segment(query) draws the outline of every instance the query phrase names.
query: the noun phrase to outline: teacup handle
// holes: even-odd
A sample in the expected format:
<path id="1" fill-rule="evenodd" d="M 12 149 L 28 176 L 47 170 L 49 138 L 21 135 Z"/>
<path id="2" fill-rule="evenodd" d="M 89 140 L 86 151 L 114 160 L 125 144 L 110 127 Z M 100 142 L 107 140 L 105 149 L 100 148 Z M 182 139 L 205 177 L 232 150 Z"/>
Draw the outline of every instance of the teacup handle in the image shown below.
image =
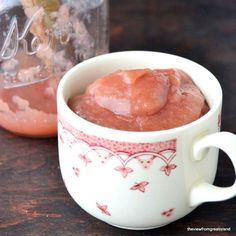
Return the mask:
<path id="1" fill-rule="evenodd" d="M 236 135 L 228 132 L 220 132 L 207 135 L 196 141 L 193 148 L 193 156 L 194 160 L 199 161 L 203 158 L 204 149 L 211 147 L 216 147 L 224 151 L 228 155 L 232 162 L 235 172 L 236 170 Z M 218 187 L 213 185 L 206 182 L 201 182 L 196 184 L 192 189 L 190 193 L 190 206 L 193 207 L 197 206 L 202 203 L 205 202 L 222 201 L 236 196 L 236 179 L 234 183 L 231 187 Z"/>

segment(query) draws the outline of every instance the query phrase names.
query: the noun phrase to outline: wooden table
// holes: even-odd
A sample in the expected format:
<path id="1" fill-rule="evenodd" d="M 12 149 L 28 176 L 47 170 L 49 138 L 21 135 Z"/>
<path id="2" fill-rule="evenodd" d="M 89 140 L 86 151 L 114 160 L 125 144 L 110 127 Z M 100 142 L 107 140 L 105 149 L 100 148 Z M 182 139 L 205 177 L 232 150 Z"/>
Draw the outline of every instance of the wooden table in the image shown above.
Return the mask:
<path id="1" fill-rule="evenodd" d="M 189 215 L 163 228 L 145 231 L 129 231 L 112 227 L 92 217 L 82 210 L 70 197 L 63 184 L 58 163 L 57 138 L 45 139 L 34 139 L 19 137 L 0 129 L 0 235 L 12 236 L 47 235 L 87 235 L 99 235 L 103 236 L 122 235 L 184 235 L 190 234 L 187 227 L 198 228 L 230 227 L 232 231 L 223 233 L 219 232 L 212 232 L 211 235 L 236 235 L 236 198 L 224 202 L 203 204 Z M 166 52 L 175 54 L 189 58 L 205 66 L 216 75 L 222 86 L 224 94 L 224 101 L 222 129 L 236 133 L 236 114 L 235 110 L 236 98 L 236 4 L 235 0 L 222 1 L 218 0 L 200 0 L 196 1 L 180 0 L 176 1 L 168 0 L 135 0 L 129 1 L 123 0 L 115 1 L 110 1 L 111 51 L 130 50 L 149 50 Z M 228 158 L 221 151 L 218 171 L 215 183 L 220 186 L 230 186 L 234 181 L 234 171 Z M 201 231 L 195 235 L 205 235 L 210 233 Z"/>

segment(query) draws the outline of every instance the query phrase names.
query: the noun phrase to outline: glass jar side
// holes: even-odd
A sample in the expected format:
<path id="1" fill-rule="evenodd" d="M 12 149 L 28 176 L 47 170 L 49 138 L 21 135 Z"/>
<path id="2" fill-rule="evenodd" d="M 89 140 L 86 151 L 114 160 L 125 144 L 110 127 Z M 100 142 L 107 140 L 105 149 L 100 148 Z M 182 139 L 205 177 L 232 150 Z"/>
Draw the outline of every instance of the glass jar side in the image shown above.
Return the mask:
<path id="1" fill-rule="evenodd" d="M 8 6 L 0 12 L 0 22 L 5 26 L 0 37 L 0 126 L 18 134 L 33 136 L 51 136 L 56 135 L 57 130 L 56 103 L 56 92 L 58 83 L 64 73 L 76 64 L 91 57 L 108 52 L 108 20 L 107 16 L 108 12 L 108 1 L 88 1 L 86 6 L 86 1 L 66 1 L 52 0 L 48 1 L 40 0 L 22 0 L 17 2 L 12 6 Z M 96 2 L 100 4 L 91 6 L 91 2 Z M 83 2 L 84 8 L 79 7 Z"/>

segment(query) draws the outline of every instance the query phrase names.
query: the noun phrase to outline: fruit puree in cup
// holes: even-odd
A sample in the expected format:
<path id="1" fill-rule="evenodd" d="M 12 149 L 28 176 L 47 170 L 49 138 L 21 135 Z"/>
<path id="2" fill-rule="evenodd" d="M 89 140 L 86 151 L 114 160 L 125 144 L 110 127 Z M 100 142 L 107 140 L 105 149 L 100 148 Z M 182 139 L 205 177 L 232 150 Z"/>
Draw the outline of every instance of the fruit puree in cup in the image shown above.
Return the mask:
<path id="1" fill-rule="evenodd" d="M 177 69 L 156 69 L 152 70 L 148 69 L 123 70 L 119 70 L 98 79 L 86 88 L 84 94 L 77 95 L 71 98 L 68 102 L 69 107 L 77 114 L 81 117 L 89 121 L 99 125 L 115 129 L 131 131 L 148 131 L 163 130 L 178 127 L 189 123 L 204 115 L 209 109 L 209 108 L 202 93 L 189 76 L 184 71 Z"/>

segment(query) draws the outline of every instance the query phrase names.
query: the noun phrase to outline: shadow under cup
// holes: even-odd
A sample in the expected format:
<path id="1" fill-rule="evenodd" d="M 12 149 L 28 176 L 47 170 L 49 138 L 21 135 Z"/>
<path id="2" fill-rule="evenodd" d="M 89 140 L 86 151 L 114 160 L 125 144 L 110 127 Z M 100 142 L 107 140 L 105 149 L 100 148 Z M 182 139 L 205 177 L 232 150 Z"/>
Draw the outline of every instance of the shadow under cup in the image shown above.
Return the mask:
<path id="1" fill-rule="evenodd" d="M 192 191 L 195 185 L 201 182 L 213 183 L 216 172 L 218 157 L 218 148 L 208 148 L 201 152 L 201 157 L 194 157 L 193 151 L 195 143 L 203 137 L 220 131 L 220 126 L 222 99 L 222 90 L 216 78 L 206 69 L 195 62 L 173 55 L 155 52 L 137 51 L 127 51 L 107 54 L 90 59 L 79 64 L 70 70 L 60 82 L 57 95 L 58 111 L 58 133 L 60 166 L 63 179 L 68 190 L 73 199 L 86 211 L 97 218 L 108 223 L 122 228 L 135 229 L 148 229 L 162 226 L 178 219 L 189 213 L 198 205 L 207 200 L 200 197 Z M 74 113 L 67 105 L 68 99 L 83 92 L 87 86 L 100 77 L 120 69 L 141 69 L 144 68 L 156 69 L 173 68 L 178 68 L 190 75 L 205 97 L 211 110 L 199 119 L 189 124 L 177 128 L 161 131 L 139 132 L 115 130 L 97 125 L 85 120 Z M 200 161 L 195 159 L 204 158 Z"/>

